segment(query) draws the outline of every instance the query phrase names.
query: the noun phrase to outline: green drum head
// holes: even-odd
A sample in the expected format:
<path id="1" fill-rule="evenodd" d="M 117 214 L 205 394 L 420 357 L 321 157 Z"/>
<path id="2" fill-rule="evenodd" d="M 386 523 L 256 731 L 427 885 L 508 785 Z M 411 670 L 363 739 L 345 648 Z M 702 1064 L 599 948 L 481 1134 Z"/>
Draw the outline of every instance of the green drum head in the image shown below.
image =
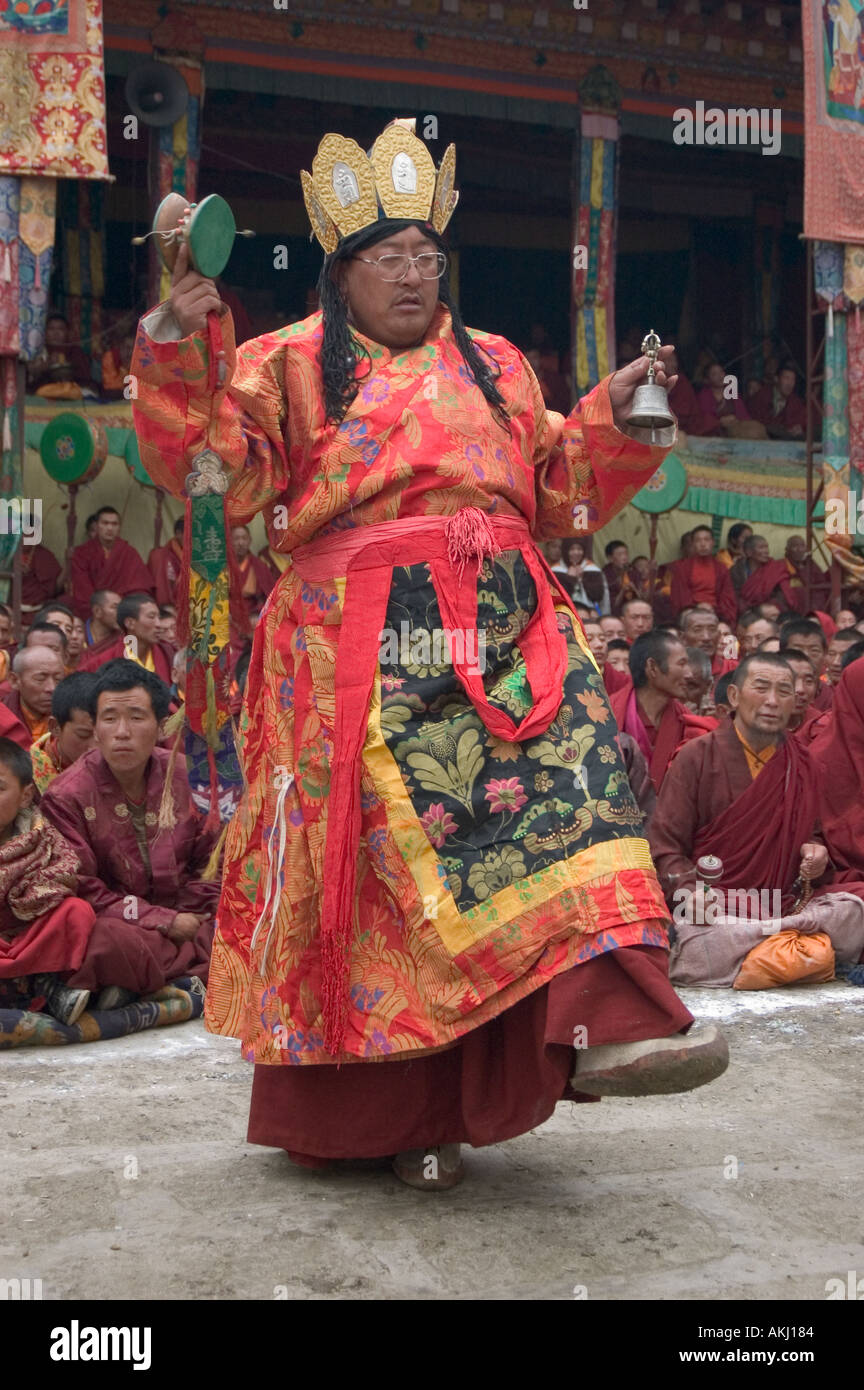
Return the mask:
<path id="1" fill-rule="evenodd" d="M 198 204 L 191 216 L 188 237 L 191 260 L 201 274 L 210 278 L 220 275 L 228 261 L 233 247 L 236 230 L 236 223 L 229 204 L 221 196 L 213 194 L 207 197 Z"/>
<path id="2" fill-rule="evenodd" d="M 684 465 L 674 453 L 669 453 L 647 484 L 632 498 L 632 505 L 641 511 L 654 514 L 670 511 L 679 505 L 686 495 L 688 488 L 688 480 Z"/>
<path id="3" fill-rule="evenodd" d="M 64 412 L 54 417 L 43 430 L 39 446 L 42 462 L 49 475 L 57 482 L 69 485 L 82 481 L 95 460 L 96 446 L 94 434 L 87 420 L 81 415 L 71 412 Z"/>
<path id="4" fill-rule="evenodd" d="M 134 431 L 129 434 L 124 451 L 125 462 L 128 470 L 136 481 L 144 486 L 153 487 L 154 485 L 141 460 L 140 452 L 136 435 Z"/>

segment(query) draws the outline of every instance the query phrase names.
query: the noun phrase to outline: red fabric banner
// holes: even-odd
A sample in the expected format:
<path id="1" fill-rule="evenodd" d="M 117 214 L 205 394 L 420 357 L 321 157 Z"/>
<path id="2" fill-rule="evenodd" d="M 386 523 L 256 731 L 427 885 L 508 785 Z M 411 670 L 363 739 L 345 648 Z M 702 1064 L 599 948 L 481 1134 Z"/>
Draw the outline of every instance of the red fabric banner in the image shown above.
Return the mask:
<path id="1" fill-rule="evenodd" d="M 804 233 L 807 238 L 847 243 L 864 243 L 864 50 L 861 43 L 861 0 L 837 0 L 829 5 L 819 0 L 802 0 L 802 23 L 805 70 L 805 200 Z"/>
<path id="2" fill-rule="evenodd" d="M 102 0 L 20 0 L 0 8 L 0 173 L 75 178 L 108 178 L 105 120 L 105 94 L 102 27 Z"/>

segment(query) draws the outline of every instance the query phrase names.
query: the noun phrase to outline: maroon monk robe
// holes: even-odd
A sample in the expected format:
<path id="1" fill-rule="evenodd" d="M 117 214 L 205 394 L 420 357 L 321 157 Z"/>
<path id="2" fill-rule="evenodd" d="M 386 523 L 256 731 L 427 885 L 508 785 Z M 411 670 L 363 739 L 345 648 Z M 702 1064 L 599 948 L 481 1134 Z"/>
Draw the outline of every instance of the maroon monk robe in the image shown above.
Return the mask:
<path id="1" fill-rule="evenodd" d="M 788 433 L 797 426 L 806 434 L 807 420 L 805 402 L 793 392 L 789 397 L 783 398 L 779 396 L 775 399 L 774 386 L 768 383 L 748 401 L 748 407 L 752 418 L 763 423 L 768 431 L 779 430 Z M 782 402 L 781 408 L 777 411 L 778 400 Z"/>
<path id="2" fill-rule="evenodd" d="M 649 830 L 649 842 L 660 881 L 669 903 L 676 888 L 695 889 L 697 877 L 694 863 L 701 855 L 716 854 L 725 866 L 719 888 L 745 890 L 779 889 L 784 895 L 783 912 L 791 907 L 790 891 L 798 875 L 801 845 L 818 839 L 816 787 L 807 753 L 795 739 L 784 739 L 754 781 L 732 720 L 726 720 L 712 733 L 682 748 L 664 780 Z"/>
<path id="3" fill-rule="evenodd" d="M 146 774 L 145 829 L 150 868 L 142 857 L 127 800 L 99 750 L 92 749 L 56 778 L 43 795 L 40 809 L 72 845 L 80 860 L 78 894 L 92 905 L 97 915 L 84 963 L 67 983 L 90 990 L 116 984 L 139 993 L 152 993 L 171 980 L 191 974 L 206 980 L 219 882 L 204 882 L 199 878 L 212 852 L 218 832 L 208 832 L 192 801 L 182 758 L 175 765 L 172 784 L 175 827 L 160 830 L 157 823 L 170 754 L 157 746 L 151 757 Z M 206 913 L 207 919 L 193 940 L 177 944 L 163 934 L 178 912 Z"/>
<path id="4" fill-rule="evenodd" d="M 10 707 L 8 701 L 14 696 L 20 711 L 20 701 L 17 690 L 13 692 L 10 687 L 9 693 L 0 700 L 0 736 L 10 739 L 29 752 L 33 739 L 32 735 L 24 720 L 15 709 Z"/>
<path id="5" fill-rule="evenodd" d="M 477 1147 L 503 1142 L 545 1122 L 559 1101 L 596 1101 L 571 1089 L 574 1027 L 582 1027 L 593 1045 L 665 1037 L 688 1028 L 693 1019 L 668 982 L 668 951 L 647 945 L 605 952 L 564 973 L 449 1047 L 415 1059 L 386 1059 L 373 1067 L 255 1066 L 248 1133 L 248 1142 L 287 1149 L 296 1159 L 376 1157 L 432 1144 L 467 1143 Z"/>
<path id="6" fill-rule="evenodd" d="M 715 653 L 711 660 L 711 666 L 712 676 L 715 681 L 724 675 L 734 671 L 740 663 L 734 659 L 722 657 L 719 653 Z"/>
<path id="7" fill-rule="evenodd" d="M 61 566 L 53 554 L 44 545 L 38 544 L 34 546 L 22 545 L 21 550 L 22 584 L 21 598 L 22 608 L 34 611 L 56 596 L 61 572 Z"/>
<path id="8" fill-rule="evenodd" d="M 789 609 L 803 614 L 805 610 L 805 592 L 803 588 L 794 586 L 785 560 L 770 560 L 763 565 L 759 565 L 745 581 L 739 591 L 739 605 L 742 611 L 759 605 L 772 599 Z"/>
<path id="9" fill-rule="evenodd" d="M 615 692 L 610 699 L 610 705 L 620 730 L 627 733 L 634 739 L 648 761 L 649 771 L 654 788 L 659 791 L 674 757 L 683 744 L 713 731 L 717 726 L 717 721 L 712 718 L 694 715 L 679 701 L 671 699 L 666 706 L 657 729 L 646 725 L 643 714 L 638 707 L 636 694 L 632 686 Z"/>
<path id="10" fill-rule="evenodd" d="M 77 667 L 78 672 L 95 672 L 108 661 L 124 657 L 124 637 L 116 632 L 94 646 L 83 651 Z M 169 644 L 161 641 L 153 644 L 151 649 L 156 674 L 168 685 L 172 685 L 172 666 L 176 650 Z"/>
<path id="11" fill-rule="evenodd" d="M 157 604 L 161 606 L 169 604 L 179 608 L 181 601 L 178 589 L 182 571 L 183 549 L 182 543 L 173 537 L 166 545 L 152 549 L 148 557 L 147 566 L 152 576 L 155 587 L 155 596 Z"/>
<path id="12" fill-rule="evenodd" d="M 699 569 L 703 557 L 691 557 L 675 562 L 672 566 L 670 598 L 673 609 L 677 613 L 700 602 L 709 602 L 721 620 L 734 627 L 738 611 L 737 598 L 726 566 L 714 557 L 704 557 L 713 567 L 713 594 L 703 598 L 701 591 L 694 593 L 695 572 Z M 707 564 L 702 565 L 707 570 Z"/>
<path id="13" fill-rule="evenodd" d="M 242 595 L 246 601 L 250 615 L 260 610 L 275 583 L 270 566 L 251 551 L 244 561 L 238 563 L 238 569 Z"/>
<path id="14" fill-rule="evenodd" d="M 808 713 L 815 711 L 822 713 L 829 711 L 832 707 L 835 688 L 831 685 L 829 681 L 820 679 L 817 693 L 809 708 Z"/>
<path id="15" fill-rule="evenodd" d="M 86 622 L 90 615 L 90 598 L 94 592 L 102 590 L 112 591 L 123 597 L 133 593 L 146 593 L 152 596 L 155 588 L 153 577 L 136 550 L 119 536 L 109 552 L 105 550 L 98 539 L 88 541 L 74 549 L 71 554 L 69 578 L 73 611 Z"/>
<path id="16" fill-rule="evenodd" d="M 683 373 L 678 372 L 676 386 L 668 393 L 669 405 L 678 421 L 679 429 L 688 434 L 702 436 L 710 434 L 715 424 L 705 415 L 700 405 L 695 391 L 690 381 Z"/>
<path id="17" fill-rule="evenodd" d="M 603 666 L 602 675 L 607 694 L 611 695 L 625 689 L 629 689 L 632 685 L 632 680 L 628 672 L 621 671 L 607 663 Z"/>
<path id="18" fill-rule="evenodd" d="M 837 870 L 835 882 L 864 880 L 864 802 L 861 797 L 864 784 L 864 661 L 851 662 L 834 689 L 832 713 L 819 722 L 809 745 L 809 756 L 815 772 L 821 827 L 832 860 Z"/>
<path id="19" fill-rule="evenodd" d="M 18 813 L 9 837 L 0 843 L 0 979 L 13 979 L 41 973 L 65 972 L 77 968 L 84 957 L 94 919 L 93 908 L 76 897 L 78 861 L 72 847 L 44 817 L 41 812 L 30 806 Z"/>

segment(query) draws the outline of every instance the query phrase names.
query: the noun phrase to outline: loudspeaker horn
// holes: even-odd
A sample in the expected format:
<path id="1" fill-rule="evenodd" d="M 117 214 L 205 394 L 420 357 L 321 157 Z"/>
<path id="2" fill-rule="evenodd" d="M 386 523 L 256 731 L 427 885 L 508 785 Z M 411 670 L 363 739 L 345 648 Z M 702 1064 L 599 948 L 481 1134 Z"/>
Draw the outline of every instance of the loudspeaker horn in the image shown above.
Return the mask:
<path id="1" fill-rule="evenodd" d="M 187 109 L 189 97 L 189 89 L 183 77 L 177 69 L 167 64 L 149 60 L 129 72 L 125 87 L 126 99 L 132 112 L 146 125 L 156 127 L 170 126 L 179 119 Z"/>

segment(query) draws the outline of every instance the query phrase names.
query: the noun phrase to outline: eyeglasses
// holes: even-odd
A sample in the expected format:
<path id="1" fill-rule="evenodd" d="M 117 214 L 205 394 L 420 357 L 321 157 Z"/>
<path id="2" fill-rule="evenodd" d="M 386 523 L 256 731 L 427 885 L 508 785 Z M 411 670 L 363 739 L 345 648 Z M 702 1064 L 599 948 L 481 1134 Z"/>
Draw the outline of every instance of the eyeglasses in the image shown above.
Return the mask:
<path id="1" fill-rule="evenodd" d="M 401 280 L 407 275 L 410 265 L 416 265 L 420 277 L 427 280 L 440 279 L 447 269 L 447 256 L 442 252 L 426 252 L 416 256 L 410 256 L 403 254 L 390 254 L 382 256 L 376 260 L 355 256 L 353 259 L 375 266 L 379 278 L 389 282 L 396 282 Z"/>

